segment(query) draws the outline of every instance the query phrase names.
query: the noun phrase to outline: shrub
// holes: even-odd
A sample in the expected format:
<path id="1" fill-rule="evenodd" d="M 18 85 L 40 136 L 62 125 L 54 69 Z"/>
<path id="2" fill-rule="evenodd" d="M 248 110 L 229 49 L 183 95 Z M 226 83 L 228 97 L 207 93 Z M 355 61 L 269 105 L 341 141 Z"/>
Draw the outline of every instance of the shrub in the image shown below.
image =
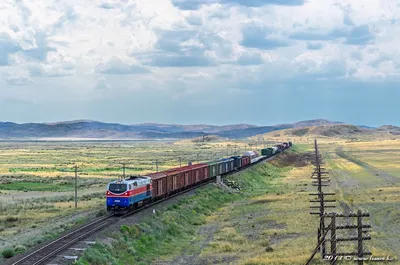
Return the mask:
<path id="1" fill-rule="evenodd" d="M 14 251 L 17 253 L 22 253 L 26 251 L 26 247 L 23 245 L 17 245 L 16 247 L 15 245 Z"/>
<path id="2" fill-rule="evenodd" d="M 13 257 L 15 254 L 14 250 L 10 248 L 5 248 L 7 249 L 2 250 L 1 255 L 4 256 L 2 257 L 7 259 Z"/>
<path id="3" fill-rule="evenodd" d="M 9 216 L 7 217 L 6 218 L 6 222 L 17 222 L 18 221 L 18 217 L 14 216 Z"/>

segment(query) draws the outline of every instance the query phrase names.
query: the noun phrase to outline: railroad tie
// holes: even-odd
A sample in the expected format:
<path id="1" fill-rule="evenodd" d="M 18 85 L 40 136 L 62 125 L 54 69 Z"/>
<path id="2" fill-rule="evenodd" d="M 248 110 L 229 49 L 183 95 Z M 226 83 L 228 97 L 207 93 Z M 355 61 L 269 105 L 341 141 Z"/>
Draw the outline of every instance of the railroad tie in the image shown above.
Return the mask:
<path id="1" fill-rule="evenodd" d="M 83 251 L 86 249 L 84 248 L 70 248 L 70 250 L 79 251 Z"/>

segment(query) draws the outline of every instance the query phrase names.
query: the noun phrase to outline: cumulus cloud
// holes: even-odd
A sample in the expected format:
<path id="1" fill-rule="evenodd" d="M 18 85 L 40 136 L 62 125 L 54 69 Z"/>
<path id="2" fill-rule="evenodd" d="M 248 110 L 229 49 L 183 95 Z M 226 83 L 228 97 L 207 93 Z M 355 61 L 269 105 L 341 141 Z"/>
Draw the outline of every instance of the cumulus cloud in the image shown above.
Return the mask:
<path id="1" fill-rule="evenodd" d="M 195 10 L 200 8 L 204 5 L 208 5 L 217 3 L 235 5 L 235 4 L 250 7 L 259 7 L 268 5 L 289 6 L 299 6 L 304 4 L 306 0 L 172 0 L 173 4 L 178 7 L 185 10 Z"/>
<path id="2" fill-rule="evenodd" d="M 3 72 L 4 79 L 8 85 L 15 86 L 20 86 L 29 84 L 33 82 L 29 75 L 26 71 L 20 71 L 15 69 L 11 69 Z"/>
<path id="3" fill-rule="evenodd" d="M 180 100 L 192 100 L 192 105 L 202 105 L 195 100 L 202 95 L 205 102 L 216 91 L 222 95 L 228 92 L 250 95 L 254 91 L 288 90 L 292 87 L 308 87 L 315 82 L 345 82 L 357 80 L 395 80 L 400 74 L 400 57 L 398 36 L 400 32 L 400 8 L 395 0 L 380 1 L 376 0 L 366 1 L 318 0 L 147 0 L 58 1 L 45 0 L 40 1 L 9 1 L 1 3 L 0 30 L 0 84 L 2 88 L 2 96 L 10 96 L 17 85 L 31 91 L 32 98 L 43 99 L 39 96 L 45 90 L 48 99 L 66 91 L 89 99 L 94 87 L 106 95 L 109 90 L 116 89 L 127 97 L 134 91 L 140 91 L 138 103 L 155 98 L 155 91 L 163 95 L 156 99 L 161 102 L 170 96 Z M 61 83 L 65 89 L 54 90 Z M 47 91 L 57 91 L 52 94 Z"/>
<path id="4" fill-rule="evenodd" d="M 4 32 L 0 33 L 0 66 L 7 66 L 9 63 L 9 55 L 16 52 L 21 49 L 20 48 L 19 46 L 7 33 Z"/>
<path id="5" fill-rule="evenodd" d="M 151 71 L 147 69 L 137 64 L 136 64 L 125 62 L 119 58 L 115 57 L 114 57 L 109 60 L 108 61 L 99 63 L 96 67 L 96 72 L 98 73 L 107 74 L 122 75 L 137 74 L 141 74 L 148 73 Z"/>

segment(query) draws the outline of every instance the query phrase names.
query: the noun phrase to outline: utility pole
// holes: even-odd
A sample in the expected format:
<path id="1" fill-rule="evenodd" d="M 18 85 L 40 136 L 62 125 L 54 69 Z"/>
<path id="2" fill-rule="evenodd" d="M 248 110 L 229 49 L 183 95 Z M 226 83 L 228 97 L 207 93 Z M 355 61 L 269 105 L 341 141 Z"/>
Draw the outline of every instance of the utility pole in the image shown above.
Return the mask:
<path id="1" fill-rule="evenodd" d="M 125 168 L 126 164 L 125 163 L 121 164 L 123 165 L 123 179 L 125 179 L 125 174 L 126 166 Z"/>
<path id="2" fill-rule="evenodd" d="M 156 165 L 156 172 L 158 172 L 158 161 L 157 159 L 155 163 Z"/>
<path id="3" fill-rule="evenodd" d="M 78 173 L 77 175 L 78 170 L 78 166 L 76 164 L 75 167 L 75 208 L 77 208 L 77 181 Z"/>

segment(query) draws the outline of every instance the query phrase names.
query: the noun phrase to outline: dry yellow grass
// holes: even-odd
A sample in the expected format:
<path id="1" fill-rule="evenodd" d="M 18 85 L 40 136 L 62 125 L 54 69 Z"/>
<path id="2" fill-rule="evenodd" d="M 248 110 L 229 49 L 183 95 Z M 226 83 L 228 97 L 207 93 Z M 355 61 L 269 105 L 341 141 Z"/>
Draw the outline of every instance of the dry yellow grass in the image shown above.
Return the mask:
<path id="1" fill-rule="evenodd" d="M 285 185 L 285 193 L 271 193 L 256 197 L 246 203 L 230 205 L 206 219 L 209 224 L 218 223 L 220 230 L 210 246 L 217 248 L 219 253 L 225 257 L 231 256 L 221 254 L 227 251 L 239 251 L 241 259 L 237 263 L 243 265 L 264 264 L 289 265 L 304 264 L 315 246 L 315 235 L 318 224 L 318 218 L 309 214 L 309 192 L 316 190 L 311 185 L 310 176 L 313 166 L 294 168 L 285 173 L 285 177 L 278 182 Z M 397 235 L 400 230 L 396 217 L 400 215 L 400 209 L 396 206 L 399 202 L 400 185 L 390 186 L 377 176 L 371 174 L 360 165 L 335 154 L 335 150 L 338 146 L 361 161 L 378 166 L 383 170 L 393 169 L 396 162 L 384 163 L 387 159 L 386 154 L 393 153 L 394 160 L 400 161 L 400 155 L 396 150 L 400 150 L 400 141 L 384 141 L 355 143 L 342 141 L 332 144 L 328 141 L 319 141 L 328 170 L 332 172 L 330 176 L 334 184 L 328 190 L 337 192 L 336 199 L 349 205 L 352 210 L 362 209 L 368 211 L 372 214 L 370 222 L 373 226 L 371 233 L 373 239 L 365 243 L 374 256 L 395 256 L 400 242 Z M 240 222 L 245 226 L 247 222 L 253 222 L 246 219 L 250 213 L 257 217 L 256 228 L 258 223 L 266 227 L 260 232 L 264 240 L 243 238 L 237 235 L 243 233 L 242 228 L 234 227 L 235 222 Z M 216 256 L 210 249 L 202 253 L 203 257 Z M 342 246 L 343 251 L 352 251 L 354 245 Z M 313 264 L 324 264 L 318 254 Z M 271 246 L 274 251 L 266 252 L 262 246 Z M 235 243 L 236 239 L 231 241 L 226 238 L 239 238 L 245 242 Z M 240 214 L 244 217 L 240 220 L 236 208 L 241 208 Z M 337 202 L 337 211 L 344 211 Z M 345 186 L 354 181 L 356 186 Z M 365 262 L 364 264 L 376 264 L 376 262 Z M 342 173 L 338 175 L 333 173 L 337 171 Z M 222 243 L 219 249 L 217 242 Z M 369 153 L 370 149 L 377 152 Z M 390 264 L 399 264 L 395 261 Z M 396 151 L 390 151 L 386 149 L 393 149 Z M 310 140 L 307 146 L 311 146 Z"/>

